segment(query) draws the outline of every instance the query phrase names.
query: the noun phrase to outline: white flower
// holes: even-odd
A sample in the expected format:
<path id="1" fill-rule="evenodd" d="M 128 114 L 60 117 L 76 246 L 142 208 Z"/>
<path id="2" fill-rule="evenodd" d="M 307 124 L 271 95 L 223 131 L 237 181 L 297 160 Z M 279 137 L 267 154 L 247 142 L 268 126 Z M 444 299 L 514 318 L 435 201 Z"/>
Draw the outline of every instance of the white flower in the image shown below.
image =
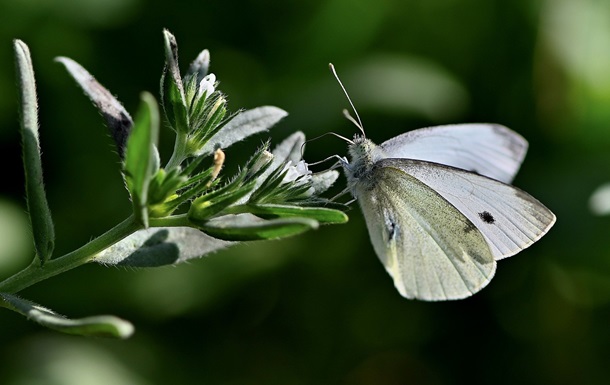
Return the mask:
<path id="1" fill-rule="evenodd" d="M 304 183 L 311 180 L 311 176 L 312 172 L 308 168 L 307 164 L 304 160 L 300 160 L 296 165 L 292 165 L 292 161 L 288 161 L 283 171 L 287 171 L 281 183 L 288 183 L 293 182 L 299 178 L 305 177 L 300 179 L 300 183 Z"/>
<path id="2" fill-rule="evenodd" d="M 304 160 L 300 160 L 296 165 L 292 165 L 292 161 L 288 161 L 284 169 L 287 170 L 286 174 L 283 179 L 281 183 L 295 183 L 298 185 L 302 185 L 307 183 L 311 184 L 312 178 L 312 172 L 308 169 L 308 165 Z M 305 193 L 306 196 L 310 196 L 314 194 L 315 190 L 312 185 Z"/>
<path id="3" fill-rule="evenodd" d="M 199 85 L 197 96 L 197 98 L 203 97 L 204 93 L 206 98 L 210 96 L 215 90 L 216 77 L 213 73 L 209 73 L 211 74 L 206 75 L 201 81 Z"/>

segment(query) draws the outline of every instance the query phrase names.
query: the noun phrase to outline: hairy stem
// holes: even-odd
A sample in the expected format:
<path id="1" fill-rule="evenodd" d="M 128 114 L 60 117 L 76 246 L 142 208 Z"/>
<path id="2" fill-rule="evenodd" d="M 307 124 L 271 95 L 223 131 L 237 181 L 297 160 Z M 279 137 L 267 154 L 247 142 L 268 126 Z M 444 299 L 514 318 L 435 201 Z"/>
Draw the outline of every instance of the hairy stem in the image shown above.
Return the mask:
<path id="1" fill-rule="evenodd" d="M 168 162 L 165 168 L 168 171 L 174 168 L 179 166 L 186 157 L 186 150 L 188 135 L 185 133 L 177 130 L 176 137 L 174 146 L 174 150 L 171 157 Z"/>
<path id="2" fill-rule="evenodd" d="M 16 293 L 34 284 L 89 262 L 93 260 L 97 254 L 111 245 L 123 239 L 142 227 L 135 221 L 132 215 L 110 230 L 80 248 L 61 257 L 49 260 L 43 267 L 36 258 L 29 266 L 12 276 L 0 282 L 0 292 L 11 293 Z"/>

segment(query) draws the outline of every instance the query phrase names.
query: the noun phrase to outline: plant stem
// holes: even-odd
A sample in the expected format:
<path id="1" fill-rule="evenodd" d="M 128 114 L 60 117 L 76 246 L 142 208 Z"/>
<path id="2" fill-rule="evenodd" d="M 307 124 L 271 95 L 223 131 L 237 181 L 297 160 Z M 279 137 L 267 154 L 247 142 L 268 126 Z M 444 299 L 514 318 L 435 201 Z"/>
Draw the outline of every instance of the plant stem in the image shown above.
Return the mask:
<path id="1" fill-rule="evenodd" d="M 174 168 L 179 166 L 185 158 L 186 154 L 186 150 L 188 135 L 181 131 L 177 131 L 176 136 L 173 152 L 165 168 L 168 172 Z"/>
<path id="2" fill-rule="evenodd" d="M 230 206 L 224 209 L 221 213 L 222 215 L 229 214 L 237 214 L 248 213 L 251 211 L 248 207 L 247 205 L 243 204 L 239 205 L 236 205 Z"/>
<path id="3" fill-rule="evenodd" d="M 94 239 L 80 248 L 61 257 L 49 260 L 44 266 L 41 266 L 39 261 L 36 257 L 29 266 L 0 283 L 0 292 L 11 293 L 16 293 L 36 283 L 92 261 L 97 254 L 111 245 L 123 239 L 141 228 L 132 215 L 99 237 Z"/>
<path id="4" fill-rule="evenodd" d="M 188 219 L 186 214 L 181 214 L 179 215 L 174 215 L 166 217 L 160 218 L 149 218 L 149 226 L 152 227 L 191 227 L 192 223 Z"/>

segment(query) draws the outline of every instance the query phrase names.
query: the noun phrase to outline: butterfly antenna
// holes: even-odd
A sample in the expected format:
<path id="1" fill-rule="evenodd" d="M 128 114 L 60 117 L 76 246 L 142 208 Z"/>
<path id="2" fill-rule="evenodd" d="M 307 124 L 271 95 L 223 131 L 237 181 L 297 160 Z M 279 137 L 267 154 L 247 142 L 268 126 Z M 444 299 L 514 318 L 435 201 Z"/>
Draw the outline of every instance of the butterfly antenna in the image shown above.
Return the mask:
<path id="1" fill-rule="evenodd" d="M 354 144 L 355 143 L 351 140 L 343 136 L 333 132 L 327 132 L 311 139 L 309 139 L 303 142 L 301 146 L 301 159 L 302 157 L 303 159 L 305 143 L 306 144 L 311 141 L 317 140 L 327 135 L 332 135 L 337 137 L 345 141 L 350 144 Z"/>
<path id="2" fill-rule="evenodd" d="M 345 118 L 351 122 L 357 127 L 358 127 L 363 134 L 364 136 L 364 131 L 362 126 L 353 118 L 347 109 L 343 109 L 343 111 L 342 111 Z"/>
<path id="3" fill-rule="evenodd" d="M 329 67 L 331 71 L 335 77 L 343 91 L 356 116 L 357 120 L 353 118 L 350 114 L 344 111 L 344 115 L 353 123 L 357 126 L 365 137 L 366 137 L 363 126 L 362 122 L 354 105 L 345 88 L 337 74 L 333 64 L 329 62 Z"/>

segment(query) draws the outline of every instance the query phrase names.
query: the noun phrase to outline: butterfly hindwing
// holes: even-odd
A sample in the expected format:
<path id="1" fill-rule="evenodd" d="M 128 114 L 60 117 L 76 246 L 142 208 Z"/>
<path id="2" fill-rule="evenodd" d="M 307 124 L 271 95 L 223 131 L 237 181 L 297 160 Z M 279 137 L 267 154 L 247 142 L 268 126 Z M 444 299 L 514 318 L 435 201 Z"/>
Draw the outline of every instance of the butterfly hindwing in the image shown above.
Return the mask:
<path id="1" fill-rule="evenodd" d="M 407 159 L 385 159 L 378 162 L 378 166 L 384 168 L 388 167 L 398 169 L 416 178 L 440 195 L 473 223 L 485 238 L 496 260 L 511 256 L 526 248 L 538 240 L 551 228 L 555 221 L 555 216 L 551 211 L 530 195 L 515 187 L 469 172 L 439 164 Z"/>
<path id="2" fill-rule="evenodd" d="M 376 181 L 371 185 L 358 185 L 355 192 L 362 208 L 373 245 L 377 254 L 387 270 L 393 278 L 396 287 L 404 297 L 426 300 L 442 300 L 463 298 L 469 296 L 482 289 L 494 275 L 496 264 L 487 242 L 471 221 L 432 189 L 399 168 L 376 165 L 369 176 Z"/>

